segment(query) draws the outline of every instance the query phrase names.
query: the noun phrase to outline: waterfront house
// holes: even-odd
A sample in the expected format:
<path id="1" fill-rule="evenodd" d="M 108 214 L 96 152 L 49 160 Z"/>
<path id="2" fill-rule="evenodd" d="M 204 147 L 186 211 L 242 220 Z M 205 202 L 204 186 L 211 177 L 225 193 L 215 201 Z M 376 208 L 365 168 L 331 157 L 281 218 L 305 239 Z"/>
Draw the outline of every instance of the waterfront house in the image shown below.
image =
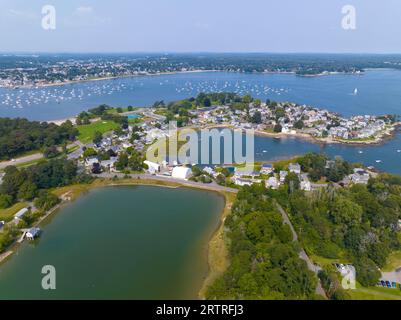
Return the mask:
<path id="1" fill-rule="evenodd" d="M 115 171 L 115 163 L 116 163 L 118 158 L 116 157 L 110 157 L 110 159 L 108 160 L 104 160 L 100 163 L 103 168 L 109 171 Z"/>
<path id="2" fill-rule="evenodd" d="M 263 164 L 261 168 L 261 171 L 259 171 L 263 174 L 270 174 L 272 173 L 274 169 L 272 165 L 270 164 Z"/>
<path id="3" fill-rule="evenodd" d="M 26 238 L 29 240 L 33 240 L 39 236 L 41 231 L 39 228 L 34 227 L 34 228 L 29 229 L 26 233 Z"/>
<path id="4" fill-rule="evenodd" d="M 99 159 L 96 157 L 89 157 L 85 159 L 85 166 L 88 167 L 93 167 L 94 164 L 99 164 Z"/>
<path id="5" fill-rule="evenodd" d="M 252 168 L 236 168 L 235 173 L 235 177 L 240 178 L 249 177 L 253 179 L 254 178 L 260 175 L 260 172 L 257 171 Z"/>
<path id="6" fill-rule="evenodd" d="M 0 229 L 2 229 L 4 227 L 5 223 L 5 221 L 0 221 Z"/>
<path id="7" fill-rule="evenodd" d="M 277 178 L 275 177 L 270 177 L 266 182 L 266 187 L 268 188 L 277 189 L 279 185 L 279 182 Z"/>
<path id="8" fill-rule="evenodd" d="M 215 176 L 216 172 L 210 167 L 206 167 L 202 169 L 204 170 L 203 171 L 212 176 Z"/>
<path id="9" fill-rule="evenodd" d="M 301 174 L 300 177 L 300 186 L 301 190 L 307 191 L 311 191 L 312 189 L 311 184 L 308 178 L 308 175 L 306 174 Z"/>
<path id="10" fill-rule="evenodd" d="M 354 173 L 349 176 L 350 179 L 353 183 L 358 184 L 367 184 L 368 182 L 370 177 L 369 173 L 365 170 L 361 168 L 355 168 L 354 171 Z"/>
<path id="11" fill-rule="evenodd" d="M 146 160 L 145 159 L 144 164 L 148 166 L 148 169 L 149 173 L 154 174 L 157 172 L 160 172 L 160 165 L 157 163 Z"/>
<path id="12" fill-rule="evenodd" d="M 240 186 L 246 186 L 246 185 L 250 186 L 254 184 L 260 183 L 263 181 L 259 179 L 250 179 L 234 177 L 234 184 Z"/>
<path id="13" fill-rule="evenodd" d="M 21 219 L 22 219 L 22 217 L 30 210 L 27 208 L 23 208 L 17 212 L 14 216 L 14 219 L 17 221 Z"/>
<path id="14" fill-rule="evenodd" d="M 279 175 L 280 177 L 280 183 L 284 183 L 287 175 L 288 175 L 288 171 L 280 171 Z"/>
<path id="15" fill-rule="evenodd" d="M 192 175 L 192 171 L 190 168 L 182 166 L 177 166 L 173 168 L 172 173 L 172 177 L 178 179 L 188 180 L 191 175 Z"/>
<path id="16" fill-rule="evenodd" d="M 290 163 L 288 167 L 289 171 L 296 174 L 301 174 L 301 166 L 297 163 L 294 164 Z"/>

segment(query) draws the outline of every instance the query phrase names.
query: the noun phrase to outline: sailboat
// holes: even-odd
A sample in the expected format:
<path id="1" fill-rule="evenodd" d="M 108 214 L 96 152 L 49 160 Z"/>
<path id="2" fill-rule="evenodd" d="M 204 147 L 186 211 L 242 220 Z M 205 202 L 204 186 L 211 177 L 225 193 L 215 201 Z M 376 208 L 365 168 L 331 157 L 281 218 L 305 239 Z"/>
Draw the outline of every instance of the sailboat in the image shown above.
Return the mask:
<path id="1" fill-rule="evenodd" d="M 354 90 L 354 95 L 357 95 L 358 93 L 358 89 L 356 87 Z"/>

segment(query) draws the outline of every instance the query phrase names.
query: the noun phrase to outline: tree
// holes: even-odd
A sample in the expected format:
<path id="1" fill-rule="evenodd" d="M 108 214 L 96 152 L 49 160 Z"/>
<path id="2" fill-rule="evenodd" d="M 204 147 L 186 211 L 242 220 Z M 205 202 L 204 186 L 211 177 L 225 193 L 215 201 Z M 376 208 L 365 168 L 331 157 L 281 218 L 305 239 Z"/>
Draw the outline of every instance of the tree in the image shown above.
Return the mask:
<path id="1" fill-rule="evenodd" d="M 273 130 L 275 131 L 273 132 L 280 133 L 282 130 L 282 126 L 279 124 L 277 124 L 275 125 Z"/>
<path id="2" fill-rule="evenodd" d="M 127 107 L 127 109 L 129 112 L 133 111 L 133 105 L 132 107 L 131 105 Z"/>
<path id="3" fill-rule="evenodd" d="M 11 196 L 7 194 L 0 194 L 0 209 L 5 209 L 9 207 L 13 204 L 13 200 L 12 196 Z"/>
<path id="4" fill-rule="evenodd" d="M 37 187 L 32 181 L 28 180 L 21 185 L 19 189 L 18 196 L 19 199 L 28 200 L 28 201 L 33 199 L 36 196 L 38 189 Z"/>
<path id="5" fill-rule="evenodd" d="M 373 261 L 366 257 L 360 257 L 354 262 L 354 266 L 356 270 L 356 276 L 358 281 L 364 286 L 372 286 L 376 285 L 381 276 L 380 272 L 377 268 Z"/>
<path id="6" fill-rule="evenodd" d="M 134 149 L 129 159 L 128 164 L 131 169 L 135 171 L 142 171 L 144 168 L 144 160 L 145 160 L 141 153 L 135 150 Z"/>
<path id="7" fill-rule="evenodd" d="M 289 172 L 286 177 L 285 179 L 285 183 L 289 186 L 289 190 L 291 193 L 299 189 L 300 187 L 300 181 L 297 174 L 293 173 L 294 172 Z"/>
<path id="8" fill-rule="evenodd" d="M 257 124 L 263 123 L 262 122 L 262 118 L 261 113 L 260 111 L 256 111 L 252 116 L 251 118 L 251 122 Z"/>
<path id="9" fill-rule="evenodd" d="M 44 151 L 43 152 L 44 157 L 47 158 L 53 158 L 58 156 L 59 154 L 59 152 L 56 146 L 49 146 L 51 147 L 46 147 Z"/>
<path id="10" fill-rule="evenodd" d="M 345 224 L 349 225 L 356 224 L 361 222 L 362 214 L 363 210 L 359 205 L 355 203 L 351 200 L 342 196 L 338 196 L 334 201 L 331 207 L 331 211 L 330 213 L 332 218 L 335 223 L 340 224 Z"/>
<path id="11" fill-rule="evenodd" d="M 97 131 L 95 131 L 93 141 L 93 143 L 97 145 L 100 144 L 103 138 L 103 136 L 101 132 Z"/>
<path id="12" fill-rule="evenodd" d="M 41 190 L 39 193 L 38 198 L 34 200 L 34 205 L 39 208 L 45 211 L 49 210 L 60 202 L 60 199 L 55 195 L 47 191 Z"/>
<path id="13" fill-rule="evenodd" d="M 304 125 L 304 122 L 301 120 L 299 120 L 294 123 L 294 128 L 298 129 L 300 129 L 298 130 L 303 129 Z"/>
<path id="14" fill-rule="evenodd" d="M 116 163 L 115 162 L 116 169 L 120 171 L 125 169 L 128 165 L 128 157 L 127 153 L 123 152 L 124 153 L 120 153 L 120 154 Z"/>

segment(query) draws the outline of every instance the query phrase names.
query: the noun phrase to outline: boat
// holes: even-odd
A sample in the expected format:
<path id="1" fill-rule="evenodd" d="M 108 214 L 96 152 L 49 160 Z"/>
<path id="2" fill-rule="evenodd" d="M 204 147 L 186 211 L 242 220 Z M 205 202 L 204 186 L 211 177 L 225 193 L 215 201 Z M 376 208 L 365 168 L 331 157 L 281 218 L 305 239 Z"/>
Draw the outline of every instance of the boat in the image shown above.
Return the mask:
<path id="1" fill-rule="evenodd" d="M 376 163 L 381 163 L 383 161 L 381 160 L 376 160 Z"/>
<path id="2" fill-rule="evenodd" d="M 354 90 L 354 95 L 357 95 L 358 93 L 358 89 L 356 87 Z"/>
<path id="3" fill-rule="evenodd" d="M 399 149 L 398 148 L 397 153 L 401 153 L 401 150 Z"/>

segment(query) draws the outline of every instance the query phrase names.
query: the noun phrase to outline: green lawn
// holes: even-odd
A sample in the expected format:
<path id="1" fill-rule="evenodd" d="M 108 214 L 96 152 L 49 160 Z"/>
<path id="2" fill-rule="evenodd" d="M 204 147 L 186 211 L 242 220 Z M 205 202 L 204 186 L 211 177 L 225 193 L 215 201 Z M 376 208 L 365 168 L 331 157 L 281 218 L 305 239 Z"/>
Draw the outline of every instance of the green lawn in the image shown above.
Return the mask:
<path id="1" fill-rule="evenodd" d="M 95 132 L 98 131 L 102 133 L 102 134 L 116 129 L 120 126 L 118 124 L 112 121 L 108 121 L 100 120 L 99 121 L 86 125 L 81 125 L 77 126 L 77 128 L 79 132 L 78 139 L 83 143 L 89 143 L 93 140 Z"/>
<path id="2" fill-rule="evenodd" d="M 401 300 L 401 291 L 399 288 L 395 289 L 386 288 L 382 287 L 363 287 L 358 284 L 356 290 L 350 290 L 346 291 L 350 294 L 352 300 Z"/>
<path id="3" fill-rule="evenodd" d="M 7 222 L 13 219 L 13 217 L 18 211 L 27 206 L 27 203 L 25 202 L 20 202 L 15 204 L 9 208 L 5 209 L 0 209 L 0 220 L 3 220 Z"/>

